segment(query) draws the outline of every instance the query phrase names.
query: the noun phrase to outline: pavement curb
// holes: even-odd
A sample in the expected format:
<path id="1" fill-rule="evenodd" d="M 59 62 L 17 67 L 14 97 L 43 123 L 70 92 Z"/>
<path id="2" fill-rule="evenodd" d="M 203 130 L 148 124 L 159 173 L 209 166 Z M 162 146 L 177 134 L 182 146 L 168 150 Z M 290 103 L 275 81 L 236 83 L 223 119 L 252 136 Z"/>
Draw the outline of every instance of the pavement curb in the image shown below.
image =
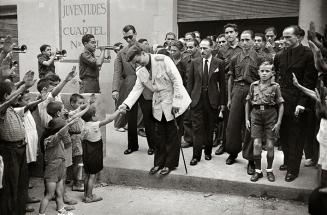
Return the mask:
<path id="1" fill-rule="evenodd" d="M 233 181 L 229 180 L 209 178 L 185 175 L 179 175 L 172 173 L 167 176 L 153 175 L 149 175 L 148 171 L 111 167 L 104 167 L 99 176 L 99 181 L 118 185 L 137 186 L 148 188 L 175 189 L 188 191 L 192 191 L 208 193 L 217 193 L 232 194 L 246 196 L 268 198 L 273 198 L 306 202 L 307 201 L 312 190 L 308 189 L 294 188 L 289 188 L 277 186 L 272 183 L 271 185 L 248 182 Z"/>

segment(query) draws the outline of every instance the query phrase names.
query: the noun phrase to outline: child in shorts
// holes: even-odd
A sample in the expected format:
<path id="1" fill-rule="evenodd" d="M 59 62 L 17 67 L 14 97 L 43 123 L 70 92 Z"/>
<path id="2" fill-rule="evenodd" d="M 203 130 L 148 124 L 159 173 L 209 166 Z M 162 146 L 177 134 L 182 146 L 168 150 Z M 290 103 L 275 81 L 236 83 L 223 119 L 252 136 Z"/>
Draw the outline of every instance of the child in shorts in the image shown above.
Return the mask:
<path id="1" fill-rule="evenodd" d="M 83 202 L 88 203 L 94 202 L 103 200 L 101 198 L 92 193 L 96 174 L 103 169 L 103 143 L 101 135 L 100 127 L 101 127 L 111 122 L 117 118 L 120 113 L 125 113 L 125 110 L 116 110 L 113 114 L 109 115 L 106 119 L 102 121 L 98 121 L 97 112 L 96 114 L 96 109 L 93 105 L 83 116 L 82 118 L 85 122 L 84 127 L 82 134 L 83 159 L 83 163 L 85 175 L 84 184 L 84 197 Z"/>
<path id="2" fill-rule="evenodd" d="M 251 84 L 248 96 L 246 97 L 247 103 L 246 101 L 245 114 L 246 128 L 251 131 L 251 136 L 254 140 L 253 154 L 255 165 L 255 173 L 251 177 L 250 181 L 254 182 L 258 181 L 258 179 L 263 177 L 261 165 L 262 142 L 265 137 L 266 142 L 267 156 L 267 177 L 270 182 L 275 181 L 275 178 L 272 167 L 274 156 L 274 142 L 278 136 L 283 114 L 284 110 L 284 100 L 281 95 L 280 85 L 271 80 L 273 76 L 273 63 L 266 61 L 260 65 L 258 72 L 261 80 L 256 81 Z M 251 116 L 250 113 L 250 107 L 252 107 Z M 278 106 L 278 113 L 276 107 L 276 106 Z"/>
<path id="3" fill-rule="evenodd" d="M 67 120 L 64 119 L 64 115 L 65 111 L 64 106 L 61 102 L 54 101 L 47 104 L 47 112 L 53 119 L 48 123 L 48 127 L 45 133 L 44 146 L 45 152 L 44 156 L 45 164 L 44 178 L 45 182 L 45 195 L 40 205 L 39 214 L 45 214 L 46 209 L 52 197 L 56 194 L 56 200 L 58 213 L 59 215 L 63 214 L 67 215 L 73 213 L 67 213 L 64 207 L 63 197 L 64 191 L 64 182 L 66 169 L 65 162 L 65 147 L 64 142 L 66 142 L 69 137 L 68 130 L 71 125 L 76 122 L 74 119 L 82 116 L 88 110 L 89 106 L 82 111 L 79 112 L 71 118 Z"/>

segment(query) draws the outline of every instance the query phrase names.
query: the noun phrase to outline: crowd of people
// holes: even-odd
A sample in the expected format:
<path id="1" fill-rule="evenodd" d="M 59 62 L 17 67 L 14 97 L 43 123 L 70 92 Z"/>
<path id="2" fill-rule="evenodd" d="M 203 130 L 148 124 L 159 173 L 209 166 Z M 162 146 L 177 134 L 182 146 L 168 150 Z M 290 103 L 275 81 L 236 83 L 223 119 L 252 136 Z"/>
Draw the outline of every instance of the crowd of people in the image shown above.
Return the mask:
<path id="1" fill-rule="evenodd" d="M 103 200 L 92 192 L 97 175 L 103 168 L 103 144 L 100 128 L 115 120 L 114 126 L 120 131 L 127 130 L 128 144 L 124 154 L 128 155 L 138 150 L 138 127 L 143 124 L 148 145 L 148 155 L 154 155 L 154 163 L 148 174 L 167 175 L 178 167 L 181 147 L 192 147 L 194 151 L 189 165 L 196 166 L 201 160 L 203 150 L 205 160 L 210 161 L 213 155 L 229 154 L 225 165 L 233 165 L 241 152 L 244 159 L 248 160 L 247 169 L 251 181 L 255 182 L 264 177 L 261 162 L 262 151 L 267 150 L 266 177 L 271 182 L 276 181 L 273 166 L 275 147 L 283 151 L 284 159 L 278 171 L 285 171 L 285 181 L 291 182 L 299 176 L 301 160 L 304 152 L 306 159 L 305 166 L 321 166 L 321 184 L 310 200 L 315 203 L 326 193 L 327 181 L 327 166 L 326 90 L 325 85 L 327 69 L 327 38 L 316 32 L 312 22 L 307 33 L 309 47 L 302 44 L 306 31 L 295 25 L 285 27 L 278 41 L 275 27 L 269 27 L 262 33 L 255 33 L 251 30 L 239 31 L 236 24 L 225 24 L 223 33 L 217 36 L 213 35 L 202 38 L 198 31 L 189 32 L 179 39 L 171 32 L 166 33 L 164 44 L 151 46 L 147 39 L 138 39 L 135 26 L 127 25 L 121 30 L 127 46 L 123 47 L 122 43 L 115 44 L 117 56 L 114 61 L 112 95 L 117 109 L 105 119 L 98 119 L 95 93 L 101 93 L 99 77 L 105 56 L 105 47 L 97 47 L 95 35 L 87 34 L 81 38 L 84 49 L 79 58 L 80 91 L 71 95 L 69 108 L 64 106 L 59 92 L 76 76 L 76 66 L 71 70 L 63 80 L 56 74 L 54 62 L 57 54 L 46 44 L 42 45 L 38 56 L 39 80 L 36 81 L 34 72 L 29 70 L 19 82 L 14 81 L 17 65 L 12 63 L 12 42 L 10 37 L 5 37 L 0 56 L 1 69 L 0 98 L 0 182 L 0 214 L 22 214 L 33 210 L 26 203 L 40 201 L 39 215 L 44 214 L 51 199 L 56 201 L 58 214 L 70 214 L 77 202 L 69 198 L 65 189 L 66 171 L 72 171 L 73 191 L 84 192 L 83 202 L 89 203 Z M 28 167 L 41 153 L 44 166 L 44 196 L 41 201 L 28 196 Z M 315 210 L 322 207 L 310 203 L 310 213 L 317 214 Z M 39 96 L 28 91 L 36 82 Z M 95 49 L 100 48 L 100 56 L 95 56 Z M 83 97 L 84 92 L 92 95 Z M 41 123 L 36 123 L 36 115 Z M 218 148 L 213 154 L 213 146 Z"/>

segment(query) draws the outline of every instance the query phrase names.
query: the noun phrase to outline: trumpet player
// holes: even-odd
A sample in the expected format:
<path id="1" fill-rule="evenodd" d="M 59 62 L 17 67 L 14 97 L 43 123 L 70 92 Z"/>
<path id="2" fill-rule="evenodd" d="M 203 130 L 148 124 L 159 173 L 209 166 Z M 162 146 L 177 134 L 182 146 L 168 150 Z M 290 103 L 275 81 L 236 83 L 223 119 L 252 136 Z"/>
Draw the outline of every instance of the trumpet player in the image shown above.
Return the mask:
<path id="1" fill-rule="evenodd" d="M 51 74 L 55 74 L 55 67 L 54 62 L 56 55 L 56 53 L 51 51 L 51 46 L 46 44 L 45 44 L 40 47 L 40 51 L 41 53 L 37 56 L 38 62 L 39 77 L 40 79 L 45 78 L 46 75 Z"/>
<path id="2" fill-rule="evenodd" d="M 96 46 L 96 41 L 94 35 L 90 34 L 87 34 L 82 37 L 82 42 L 84 46 L 84 52 L 80 55 L 79 60 L 79 75 L 81 80 L 80 87 L 80 93 L 100 93 L 99 78 L 99 72 L 104 61 L 105 53 L 105 48 L 104 46 L 100 47 L 97 48 L 99 48 L 101 52 L 100 56 L 96 58 L 94 54 L 95 51 L 97 47 Z"/>

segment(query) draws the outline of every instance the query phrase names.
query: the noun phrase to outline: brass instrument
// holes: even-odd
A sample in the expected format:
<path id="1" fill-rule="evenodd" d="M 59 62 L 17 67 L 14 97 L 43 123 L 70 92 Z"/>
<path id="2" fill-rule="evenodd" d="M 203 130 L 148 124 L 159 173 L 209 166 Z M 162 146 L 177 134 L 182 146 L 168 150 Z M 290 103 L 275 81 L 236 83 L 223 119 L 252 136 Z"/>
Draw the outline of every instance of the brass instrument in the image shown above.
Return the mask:
<path id="1" fill-rule="evenodd" d="M 67 56 L 67 51 L 63 49 L 64 50 L 60 50 L 56 51 L 55 60 L 63 60 L 61 59 Z"/>
<path id="2" fill-rule="evenodd" d="M 12 50 L 13 53 L 26 53 L 27 47 L 26 45 L 22 45 L 21 47 L 17 46 L 13 47 Z"/>
<path id="3" fill-rule="evenodd" d="M 119 51 L 120 49 L 120 47 L 108 45 L 104 46 L 98 46 L 97 49 L 103 48 L 107 50 Z"/>

